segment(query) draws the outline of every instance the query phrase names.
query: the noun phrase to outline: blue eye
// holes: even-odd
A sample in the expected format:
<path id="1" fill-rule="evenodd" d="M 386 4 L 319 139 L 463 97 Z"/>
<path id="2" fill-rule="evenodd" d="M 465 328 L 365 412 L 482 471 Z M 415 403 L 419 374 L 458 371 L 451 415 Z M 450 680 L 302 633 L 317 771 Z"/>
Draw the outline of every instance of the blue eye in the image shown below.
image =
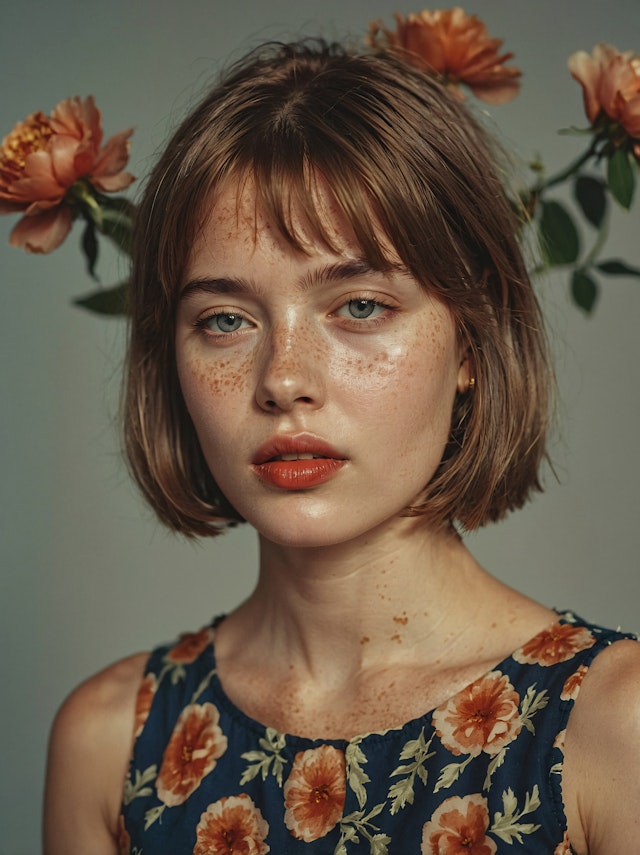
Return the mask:
<path id="1" fill-rule="evenodd" d="M 360 319 L 366 319 L 372 316 L 376 310 L 381 308 L 380 304 L 371 299 L 355 299 L 349 301 L 346 305 L 349 313 L 353 318 Z"/>
<path id="2" fill-rule="evenodd" d="M 206 319 L 206 326 L 214 332 L 229 333 L 237 331 L 241 326 L 245 319 L 240 315 L 232 313 L 222 313 L 212 315 Z"/>

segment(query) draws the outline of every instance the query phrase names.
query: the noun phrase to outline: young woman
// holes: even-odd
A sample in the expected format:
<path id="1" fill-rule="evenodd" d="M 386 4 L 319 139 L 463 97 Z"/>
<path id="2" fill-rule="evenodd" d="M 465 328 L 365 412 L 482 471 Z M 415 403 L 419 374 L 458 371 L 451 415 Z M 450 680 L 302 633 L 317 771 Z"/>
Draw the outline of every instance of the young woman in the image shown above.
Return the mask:
<path id="1" fill-rule="evenodd" d="M 183 123 L 151 176 L 139 214 L 126 405 L 127 450 L 134 475 L 163 522 L 188 536 L 215 535 L 246 519 L 260 537 L 260 576 L 254 593 L 233 612 L 167 646 L 117 663 L 75 690 L 58 715 L 51 740 L 45 823 L 46 855 L 262 853 L 568 853 L 613 854 L 639 851 L 640 648 L 628 637 L 549 610 L 494 580 L 470 555 L 458 533 L 501 518 L 540 487 L 550 375 L 540 314 L 517 244 L 517 222 L 499 179 L 487 138 L 463 107 L 429 76 L 383 53 L 355 54 L 317 42 L 267 47 L 240 63 Z"/>

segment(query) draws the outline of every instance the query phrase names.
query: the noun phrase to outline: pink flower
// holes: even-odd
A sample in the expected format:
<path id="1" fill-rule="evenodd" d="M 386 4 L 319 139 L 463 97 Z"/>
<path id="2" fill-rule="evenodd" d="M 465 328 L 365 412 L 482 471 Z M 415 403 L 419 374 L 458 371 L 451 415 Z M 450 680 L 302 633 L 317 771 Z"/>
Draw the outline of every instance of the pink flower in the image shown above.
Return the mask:
<path id="1" fill-rule="evenodd" d="M 583 51 L 576 52 L 568 59 L 568 66 L 572 75 L 582 86 L 584 99 L 585 111 L 590 122 L 594 125 L 603 112 L 611 120 L 621 125 L 631 138 L 640 138 L 640 56 L 634 56 L 631 51 L 621 53 L 608 44 L 597 44 L 590 55 Z"/>
<path id="2" fill-rule="evenodd" d="M 401 54 L 409 62 L 417 66 L 430 69 L 443 77 L 460 96 L 459 84 L 466 84 L 479 99 L 495 104 L 505 103 L 518 95 L 520 71 L 516 68 L 504 64 L 513 57 L 512 53 L 498 54 L 503 40 L 490 38 L 484 24 L 474 15 L 467 15 L 460 7 L 451 9 L 409 13 L 406 19 L 399 13 L 395 14 L 397 29 L 392 32 L 383 27 L 380 22 L 371 22 L 369 40 L 375 46 L 380 32 L 384 35 L 387 47 Z"/>
<path id="3" fill-rule="evenodd" d="M 211 702 L 201 705 L 195 704 L 185 707 L 177 722 L 169 742 L 165 749 L 161 766 L 156 783 L 158 797 L 166 805 L 172 807 L 183 803 L 199 786 L 204 777 L 210 773 L 227 748 L 227 739 L 218 725 L 219 715 L 217 708 Z"/>
<path id="4" fill-rule="evenodd" d="M 137 695 L 135 714 L 134 737 L 136 738 L 142 733 L 150 712 L 152 704 L 158 685 L 156 676 L 151 672 L 144 677 Z"/>
<path id="5" fill-rule="evenodd" d="M 571 700 L 575 701 L 578 695 L 584 678 L 588 672 L 588 668 L 584 665 L 580 665 L 575 673 L 567 678 L 563 686 L 563 689 L 560 697 L 562 701 Z"/>
<path id="6" fill-rule="evenodd" d="M 463 797 L 450 797 L 441 804 L 428 822 L 424 824 L 421 851 L 422 855 L 495 855 L 497 849 L 496 845 L 486 834 L 489 823 L 489 816 L 486 799 L 477 793 Z"/>
<path id="7" fill-rule="evenodd" d="M 331 746 L 325 745 L 315 749 L 310 749 L 296 754 L 291 772 L 284 786 L 285 806 L 285 823 L 293 836 L 306 842 L 314 841 L 326 835 L 338 822 L 342 815 L 346 794 L 345 758 L 343 752 Z"/>
<path id="8" fill-rule="evenodd" d="M 194 633 L 185 633 L 181 635 L 179 640 L 175 646 L 167 653 L 166 659 L 179 664 L 191 664 L 201 654 L 212 641 L 214 633 L 211 627 L 205 627 L 199 631 Z"/>
<path id="9" fill-rule="evenodd" d="M 538 664 L 545 667 L 569 660 L 579 652 L 592 646 L 596 639 L 587 628 L 558 623 L 542 631 L 513 654 L 513 659 L 522 664 Z"/>
<path id="10" fill-rule="evenodd" d="M 494 671 L 476 681 L 461 691 L 433 713 L 433 725 L 444 746 L 455 755 L 463 754 L 477 756 L 482 752 L 494 757 L 506 745 L 514 740 L 521 731 L 522 723 L 519 712 L 519 697 L 507 676 L 498 671 Z"/>
<path id="11" fill-rule="evenodd" d="M 192 855 L 266 855 L 271 849 L 265 841 L 269 830 L 268 824 L 264 819 L 260 810 L 246 793 L 236 796 L 225 797 L 210 805 L 202 815 L 196 829 L 197 839 Z"/>
<path id="12" fill-rule="evenodd" d="M 112 137 L 102 146 L 103 136 L 100 111 L 96 107 L 92 96 L 82 100 L 78 96 L 61 101 L 48 118 L 43 112 L 32 113 L 25 121 L 18 123 L 4 139 L 0 151 L 0 213 L 24 212 L 24 216 L 11 232 L 10 244 L 34 252 L 48 252 L 60 245 L 70 231 L 74 213 L 73 205 L 67 194 L 70 188 L 78 181 L 85 180 L 100 192 L 114 192 L 126 188 L 135 178 L 123 170 L 128 160 L 131 128 Z"/>

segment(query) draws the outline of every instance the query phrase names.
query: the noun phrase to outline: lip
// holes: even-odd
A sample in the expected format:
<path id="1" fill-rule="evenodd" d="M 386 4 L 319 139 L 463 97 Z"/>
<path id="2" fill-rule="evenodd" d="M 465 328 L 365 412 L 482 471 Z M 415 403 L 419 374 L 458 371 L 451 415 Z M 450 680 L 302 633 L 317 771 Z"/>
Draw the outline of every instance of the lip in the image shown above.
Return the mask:
<path id="1" fill-rule="evenodd" d="M 329 444 L 315 436 L 303 434 L 294 436 L 287 435 L 277 436 L 266 441 L 257 451 L 252 461 L 252 468 L 260 480 L 278 488 L 288 490 L 300 490 L 317 486 L 331 479 L 346 464 L 346 457 Z M 282 456 L 304 455 L 303 459 L 293 459 L 283 460 Z"/>

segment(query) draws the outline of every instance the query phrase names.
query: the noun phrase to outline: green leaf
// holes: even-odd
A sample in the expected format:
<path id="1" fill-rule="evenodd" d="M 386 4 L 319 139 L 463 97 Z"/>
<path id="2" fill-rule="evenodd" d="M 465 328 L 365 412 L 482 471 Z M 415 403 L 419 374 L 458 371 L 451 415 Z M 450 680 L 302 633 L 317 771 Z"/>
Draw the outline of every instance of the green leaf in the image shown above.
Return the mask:
<path id="1" fill-rule="evenodd" d="M 82 236 L 81 243 L 81 247 L 86 259 L 88 272 L 92 279 L 98 280 L 95 272 L 98 256 L 98 243 L 94 223 L 87 218 L 85 227 Z"/>
<path id="2" fill-rule="evenodd" d="M 584 271 L 576 269 L 573 273 L 571 283 L 571 294 L 574 302 L 588 314 L 592 312 L 598 297 L 598 286 L 592 277 Z"/>
<path id="3" fill-rule="evenodd" d="M 623 149 L 617 149 L 608 161 L 607 172 L 607 178 L 610 190 L 617 202 L 624 208 L 629 210 L 633 196 L 635 185 L 635 177 L 628 153 Z"/>
<path id="4" fill-rule="evenodd" d="M 74 303 L 96 314 L 112 316 L 123 316 L 127 314 L 126 305 L 126 295 L 128 283 L 124 282 L 110 288 L 101 288 L 86 295 L 75 299 Z"/>
<path id="5" fill-rule="evenodd" d="M 580 250 L 580 242 L 577 230 L 571 217 L 562 204 L 555 201 L 541 202 L 542 211 L 539 223 L 539 229 L 542 245 L 548 264 L 552 266 L 572 263 L 577 260 Z"/>
<path id="6" fill-rule="evenodd" d="M 579 175 L 576 180 L 574 186 L 574 192 L 576 200 L 587 220 L 596 228 L 600 227 L 606 213 L 607 203 L 606 186 L 602 180 L 589 176 Z"/>
<path id="7" fill-rule="evenodd" d="M 625 262 L 615 259 L 608 260 L 602 261 L 595 265 L 600 271 L 609 275 L 614 275 L 640 277 L 640 268 L 636 268 L 626 264 Z"/>

